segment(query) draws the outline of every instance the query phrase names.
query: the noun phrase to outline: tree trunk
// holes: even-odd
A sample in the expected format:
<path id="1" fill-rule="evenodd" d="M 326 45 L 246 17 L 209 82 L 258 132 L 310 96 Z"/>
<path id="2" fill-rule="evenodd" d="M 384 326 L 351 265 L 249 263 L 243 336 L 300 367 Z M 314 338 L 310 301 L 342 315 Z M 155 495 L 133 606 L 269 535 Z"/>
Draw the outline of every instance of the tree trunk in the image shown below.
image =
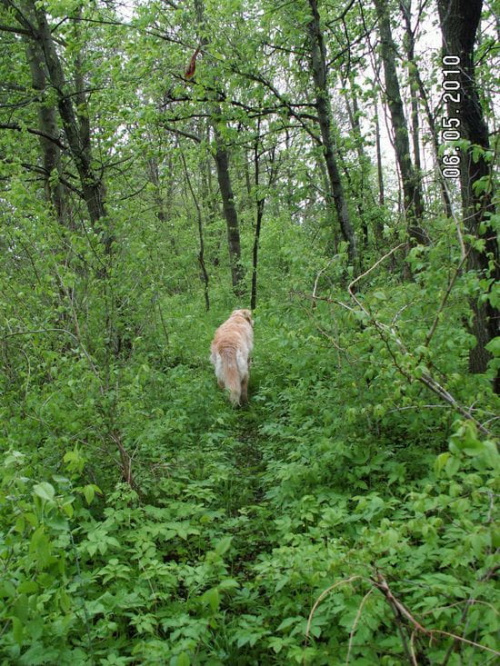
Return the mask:
<path id="1" fill-rule="evenodd" d="M 427 92 L 421 77 L 415 57 L 415 33 L 411 25 L 411 0 L 400 0 L 400 6 L 405 26 L 405 37 L 410 85 L 412 90 L 411 100 L 412 108 L 412 138 L 413 142 L 416 168 L 420 184 L 421 163 L 418 139 L 419 129 L 418 103 L 416 93 L 417 88 L 424 108 L 430 133 L 437 176 L 440 188 L 444 212 L 448 217 L 452 217 L 452 209 L 450 197 L 439 165 L 439 139 L 433 112 L 431 110 Z"/>
<path id="2" fill-rule="evenodd" d="M 372 163 L 364 148 L 364 140 L 360 123 L 360 111 L 357 88 L 351 77 L 349 80 L 342 81 L 343 89 L 349 88 L 349 96 L 345 101 L 351 127 L 351 132 L 355 142 L 358 164 L 354 179 L 355 187 L 353 192 L 357 205 L 362 228 L 365 246 L 368 246 L 370 231 L 372 231 L 374 239 L 378 241 L 382 234 L 380 223 L 373 214 L 376 208 L 376 200 L 371 186 L 370 175 L 372 168 Z M 349 170 L 346 170 L 346 178 L 349 174 Z M 373 223 L 370 229 L 369 222 Z"/>
<path id="3" fill-rule="evenodd" d="M 215 158 L 218 181 L 222 199 L 224 216 L 226 220 L 229 255 L 233 290 L 238 297 L 242 296 L 242 290 L 243 268 L 241 264 L 241 246 L 240 239 L 239 224 L 231 182 L 229 167 L 229 155 L 219 131 L 214 122 Z"/>
<path id="4" fill-rule="evenodd" d="M 241 261 L 241 248 L 239 224 L 229 168 L 229 155 L 226 144 L 219 130 L 222 114 L 220 106 L 215 102 L 210 104 L 209 108 L 214 136 L 215 149 L 214 156 L 218 180 L 223 206 L 223 210 L 227 228 L 228 247 L 233 291 L 237 297 L 241 297 L 243 293 L 243 281 L 244 273 Z M 203 0 L 195 0 L 194 5 L 199 32 L 204 36 L 200 39 L 201 46 L 206 46 L 209 42 L 206 29 Z"/>
<path id="5" fill-rule="evenodd" d="M 253 247 L 252 256 L 252 273 L 251 298 L 250 307 L 252 311 L 255 310 L 257 303 L 257 292 L 258 260 L 258 254 L 264 209 L 265 199 L 258 199 L 257 201 L 256 222 Z"/>
<path id="6" fill-rule="evenodd" d="M 422 195 L 418 175 L 415 170 L 411 158 L 408 126 L 404 110 L 397 73 L 395 59 L 396 49 L 392 37 L 390 22 L 389 9 L 385 0 L 374 0 L 378 20 L 381 44 L 381 56 L 384 68 L 386 95 L 394 131 L 394 141 L 396 156 L 401 175 L 403 189 L 404 207 L 406 212 L 408 233 L 416 242 L 426 244 L 428 240 L 427 234 L 420 226 L 423 216 L 423 206 Z"/>
<path id="7" fill-rule="evenodd" d="M 420 197 L 422 197 L 421 162 L 420 141 L 420 123 L 418 98 L 416 92 L 417 87 L 416 80 L 417 64 L 415 60 L 415 35 L 411 23 L 411 0 L 400 0 L 400 6 L 402 11 L 405 29 L 404 44 L 408 66 L 408 80 L 410 89 L 411 105 L 411 133 L 414 159 L 415 179 L 415 184 L 420 193 Z"/>
<path id="8" fill-rule="evenodd" d="M 260 242 L 260 238 L 266 198 L 260 191 L 261 183 L 260 175 L 261 159 L 263 153 L 259 152 L 260 140 L 261 120 L 259 119 L 256 127 L 258 127 L 254 145 L 254 182 L 255 190 L 256 220 L 252 256 L 252 270 L 251 301 L 250 306 L 251 310 L 255 310 L 257 303 L 258 255 Z M 273 149 L 270 155 L 270 165 L 271 165 L 267 187 L 268 189 L 272 184 L 277 171 L 274 168 L 274 162 L 275 154 Z"/>
<path id="9" fill-rule="evenodd" d="M 358 263 L 358 258 L 356 240 L 351 222 L 340 176 L 331 129 L 331 103 L 327 79 L 326 53 L 317 4 L 317 0 L 308 0 L 312 17 L 308 25 L 310 41 L 312 75 L 315 87 L 316 106 L 321 135 L 321 139 L 329 180 L 329 198 L 332 202 L 337 214 L 342 235 L 348 246 L 349 260 L 356 270 Z"/>
<path id="10" fill-rule="evenodd" d="M 199 241 L 198 261 L 200 270 L 200 278 L 204 288 L 205 307 L 208 312 L 210 308 L 209 285 L 209 276 L 206 268 L 205 259 L 205 246 L 203 228 L 203 216 L 201 207 L 190 177 L 188 168 L 185 157 L 182 151 L 180 153 L 184 169 L 185 179 L 187 184 L 197 212 L 197 221 Z"/>
<path id="11" fill-rule="evenodd" d="M 111 254 L 113 239 L 109 231 L 103 228 L 106 211 L 104 201 L 104 187 L 101 179 L 93 170 L 90 140 L 90 134 L 86 126 L 79 123 L 72 95 L 69 92 L 61 62 L 59 58 L 45 12 L 32 0 L 26 0 L 26 7 L 29 20 L 19 11 L 18 18 L 22 25 L 27 26 L 43 56 L 48 77 L 52 86 L 56 93 L 58 109 L 74 163 L 78 173 L 83 196 L 94 232 L 100 235 L 100 239 L 104 247 L 106 256 Z"/>
<path id="12" fill-rule="evenodd" d="M 385 207 L 385 198 L 384 175 L 382 161 L 381 138 L 379 118 L 378 107 L 378 102 L 376 98 L 374 101 L 374 112 L 375 134 L 376 155 L 377 167 L 377 178 L 379 195 L 378 200 L 381 207 Z"/>
<path id="13" fill-rule="evenodd" d="M 451 219 L 453 214 L 451 201 L 445 178 L 442 173 L 440 166 L 439 151 L 439 138 L 438 131 L 435 120 L 435 114 L 431 109 L 427 92 L 418 69 L 415 72 L 415 78 L 419 89 L 420 97 L 423 103 L 430 133 L 432 148 L 436 171 L 440 189 L 444 214 Z"/>
<path id="14" fill-rule="evenodd" d="M 468 248 L 468 269 L 498 282 L 500 278 L 499 249 L 497 236 L 489 225 L 489 216 L 495 212 L 493 201 L 493 185 L 491 164 L 485 159 L 483 152 L 489 148 L 488 130 L 484 118 L 477 89 L 473 56 L 475 38 L 481 16 L 482 0 L 437 0 L 443 39 L 443 53 L 447 56 L 457 56 L 459 64 L 450 68 L 446 81 L 457 81 L 458 95 L 448 95 L 448 116 L 460 120 L 461 137 L 471 143 L 469 150 L 462 149 L 460 166 L 462 205 L 464 221 L 469 233 L 484 242 L 484 249 L 479 249 L 472 244 Z M 485 349 L 486 344 L 499 334 L 500 312 L 489 299 L 483 304 L 472 298 L 473 321 L 471 329 L 478 342 L 469 354 L 469 370 L 474 373 L 484 373 L 492 355 Z M 500 378 L 497 373 L 495 381 L 495 391 L 500 394 Z M 484 150 L 473 156 L 474 146 L 478 146 Z"/>
<path id="15" fill-rule="evenodd" d="M 35 41 L 25 37 L 27 57 L 30 68 L 33 88 L 37 94 L 38 112 L 38 123 L 41 134 L 39 141 L 45 182 L 45 192 L 47 200 L 52 204 L 57 218 L 62 227 L 69 226 L 69 214 L 68 193 L 58 178 L 62 176 L 61 157 L 61 148 L 47 136 L 57 138 L 59 134 L 56 109 L 46 98 L 48 84 L 44 65 L 43 54 Z"/>

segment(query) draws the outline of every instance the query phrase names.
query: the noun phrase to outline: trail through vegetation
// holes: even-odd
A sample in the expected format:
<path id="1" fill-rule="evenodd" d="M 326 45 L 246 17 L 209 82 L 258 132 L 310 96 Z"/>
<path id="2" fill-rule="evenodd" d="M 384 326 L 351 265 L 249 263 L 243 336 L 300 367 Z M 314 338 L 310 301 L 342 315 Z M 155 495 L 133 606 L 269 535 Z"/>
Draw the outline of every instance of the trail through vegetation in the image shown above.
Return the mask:
<path id="1" fill-rule="evenodd" d="M 500 376 L 498 210 L 498 0 L 416 0 L 353 2 L 330 0 L 176 0 L 170 1 L 0 0 L 0 666 L 374 666 L 493 666 L 499 659 L 498 521 Z M 250 308 L 256 324 L 248 406 L 235 410 L 217 384 L 208 356 L 213 333 L 235 308 Z"/>
<path id="2" fill-rule="evenodd" d="M 357 325 L 333 320 L 328 305 L 315 308 L 295 298 L 284 306 L 263 307 L 256 316 L 256 346 L 248 410 L 234 410 L 217 386 L 208 363 L 208 345 L 217 315 L 204 316 L 201 302 L 172 320 L 170 351 L 134 369 L 135 376 L 128 376 L 129 366 L 116 371 L 113 428 L 123 431 L 130 464 L 119 484 L 113 448 L 105 455 L 97 414 L 111 408 L 91 386 L 95 379 L 84 363 L 81 376 L 45 382 L 22 432 L 24 453 L 12 450 L 4 462 L 2 522 L 7 527 L 5 549 L 16 556 L 3 561 L 9 575 L 2 585 L 7 624 L 13 628 L 3 636 L 4 663 L 186 663 L 389 663 L 424 659 L 443 660 L 450 649 L 472 654 L 473 663 L 494 663 L 497 614 L 490 584 L 495 571 L 493 470 L 499 465 L 494 443 L 481 439 L 472 423 L 457 424 L 447 405 L 434 403 L 423 386 L 406 386 L 368 334 Z M 368 342 L 378 360 L 376 368 L 360 356 Z M 191 321 L 189 341 L 182 335 L 186 317 Z M 378 379 L 385 372 L 393 376 L 390 388 Z M 10 430 L 21 415 L 11 409 Z M 51 475 L 39 472 L 52 463 Z"/>

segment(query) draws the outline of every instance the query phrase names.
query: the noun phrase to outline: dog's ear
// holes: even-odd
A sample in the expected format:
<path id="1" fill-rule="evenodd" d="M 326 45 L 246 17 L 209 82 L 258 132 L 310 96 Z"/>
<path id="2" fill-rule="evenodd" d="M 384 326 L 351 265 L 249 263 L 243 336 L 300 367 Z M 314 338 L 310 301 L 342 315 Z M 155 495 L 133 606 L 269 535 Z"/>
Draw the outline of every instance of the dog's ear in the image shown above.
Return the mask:
<path id="1" fill-rule="evenodd" d="M 242 310 L 243 315 L 252 326 L 254 325 L 254 322 L 252 318 L 252 313 L 250 310 L 246 309 Z"/>
<path id="2" fill-rule="evenodd" d="M 252 318 L 252 314 L 251 310 L 247 309 L 238 309 L 233 311 L 231 316 L 232 316 L 234 315 L 244 317 L 253 327 L 254 323 Z"/>

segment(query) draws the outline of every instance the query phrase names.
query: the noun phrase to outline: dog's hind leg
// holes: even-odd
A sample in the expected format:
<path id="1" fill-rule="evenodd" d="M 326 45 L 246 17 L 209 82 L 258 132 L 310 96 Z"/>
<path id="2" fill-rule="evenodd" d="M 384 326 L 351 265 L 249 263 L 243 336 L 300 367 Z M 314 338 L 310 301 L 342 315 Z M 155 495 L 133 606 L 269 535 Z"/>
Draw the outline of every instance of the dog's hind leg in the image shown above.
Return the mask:
<path id="1" fill-rule="evenodd" d="M 247 373 L 243 378 L 241 382 L 241 403 L 243 404 L 247 404 L 248 402 L 248 388 L 249 376 Z"/>

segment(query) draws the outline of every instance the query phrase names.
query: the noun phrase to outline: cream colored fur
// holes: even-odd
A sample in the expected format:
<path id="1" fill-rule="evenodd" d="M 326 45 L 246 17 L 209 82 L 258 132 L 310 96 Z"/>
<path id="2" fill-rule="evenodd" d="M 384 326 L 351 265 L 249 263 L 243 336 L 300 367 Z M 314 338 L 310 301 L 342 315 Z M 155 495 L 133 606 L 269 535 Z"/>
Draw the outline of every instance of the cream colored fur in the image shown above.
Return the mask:
<path id="1" fill-rule="evenodd" d="M 253 322 L 250 310 L 245 309 L 233 310 L 230 317 L 217 329 L 211 345 L 211 355 L 210 359 L 214 366 L 219 387 L 228 390 L 231 403 L 235 406 L 248 403 L 249 360 L 253 347 Z"/>

